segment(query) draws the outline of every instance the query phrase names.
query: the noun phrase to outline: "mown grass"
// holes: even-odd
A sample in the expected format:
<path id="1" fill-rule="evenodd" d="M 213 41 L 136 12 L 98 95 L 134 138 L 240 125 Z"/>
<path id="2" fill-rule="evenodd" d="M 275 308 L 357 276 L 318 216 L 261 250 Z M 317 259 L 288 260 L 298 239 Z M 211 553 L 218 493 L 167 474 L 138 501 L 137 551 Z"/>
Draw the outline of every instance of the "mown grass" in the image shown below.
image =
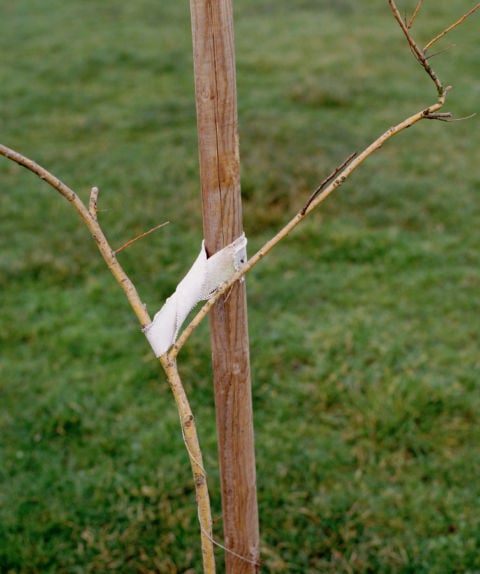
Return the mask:
<path id="1" fill-rule="evenodd" d="M 249 276 L 248 283 L 262 553 L 265 572 L 333 572 L 458 573 L 480 571 L 479 328 L 479 119 L 448 125 L 426 121 L 391 142 Z M 120 292 L 70 207 L 36 178 L 4 160 L 0 164 L 1 195 L 0 318 L 0 571 L 8 573 L 59 572 L 200 572 L 200 551 L 191 478 L 172 398 Z M 120 256 L 152 313 L 158 308 L 196 255 L 201 236 L 190 34 L 187 5 L 174 2 L 19 2 L 2 6 L 0 84 L 1 141 L 38 160 L 86 197 L 92 184 L 101 187 L 101 219 L 114 247 L 167 218 L 172 223 Z M 388 126 L 434 101 L 434 92 L 408 50 L 383 1 L 238 0 L 235 5 L 245 225 L 252 252 L 301 206 L 317 183 L 352 151 L 362 148 Z M 216 450 L 207 328 L 204 324 L 182 355 L 182 371 L 196 415 L 206 459 L 215 515 L 220 516 Z M 447 107 L 460 117 L 478 109 L 478 16 L 474 16 L 438 47 L 457 46 L 432 60 L 445 82 L 454 84 Z M 457 18 L 471 3 L 439 0 L 425 5 L 416 26 L 423 42 Z"/>

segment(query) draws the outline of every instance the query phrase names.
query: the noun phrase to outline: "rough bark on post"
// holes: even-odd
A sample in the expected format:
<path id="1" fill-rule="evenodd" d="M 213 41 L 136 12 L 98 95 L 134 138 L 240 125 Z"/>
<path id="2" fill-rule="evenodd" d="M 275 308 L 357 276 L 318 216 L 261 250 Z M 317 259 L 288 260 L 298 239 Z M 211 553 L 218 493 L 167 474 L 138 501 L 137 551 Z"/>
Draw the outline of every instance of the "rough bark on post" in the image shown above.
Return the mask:
<path id="1" fill-rule="evenodd" d="M 228 574 L 246 574 L 258 571 L 259 537 L 250 370 L 245 283 L 237 283 L 227 297 L 220 300 L 211 311 L 211 332 L 217 427 L 221 476 L 226 570 Z M 200 166 L 205 245 L 209 256 L 239 237 L 243 231 L 240 186 L 240 170 L 237 119 L 235 62 L 232 7 L 231 0 L 190 0 L 192 27 Z"/>

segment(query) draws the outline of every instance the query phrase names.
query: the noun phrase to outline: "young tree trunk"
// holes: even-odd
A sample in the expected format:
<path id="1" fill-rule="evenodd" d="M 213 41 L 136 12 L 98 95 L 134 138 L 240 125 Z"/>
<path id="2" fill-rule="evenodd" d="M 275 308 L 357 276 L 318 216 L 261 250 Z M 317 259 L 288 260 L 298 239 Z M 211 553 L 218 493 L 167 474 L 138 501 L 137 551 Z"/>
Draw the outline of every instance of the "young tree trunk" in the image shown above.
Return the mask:
<path id="1" fill-rule="evenodd" d="M 258 571 L 259 538 L 253 423 L 245 283 L 237 283 L 226 297 L 221 298 L 211 311 L 211 334 L 219 455 L 221 475 L 226 569 L 228 574 L 252 573 Z M 190 0 L 192 23 L 199 150 L 205 245 L 209 257 L 241 235 L 243 230 L 240 185 L 240 169 L 237 122 L 235 60 L 231 0 Z"/>

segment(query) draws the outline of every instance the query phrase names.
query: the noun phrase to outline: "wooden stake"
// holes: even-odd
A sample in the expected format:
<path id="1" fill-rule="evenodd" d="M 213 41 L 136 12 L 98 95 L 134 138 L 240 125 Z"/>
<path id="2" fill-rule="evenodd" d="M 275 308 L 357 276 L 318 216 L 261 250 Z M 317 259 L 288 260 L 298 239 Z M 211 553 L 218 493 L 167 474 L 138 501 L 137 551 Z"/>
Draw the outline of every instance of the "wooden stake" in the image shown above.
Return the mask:
<path id="1" fill-rule="evenodd" d="M 245 283 L 237 283 L 227 297 L 221 298 L 211 311 L 211 335 L 219 454 L 221 475 L 226 574 L 250 574 L 258 571 L 259 539 L 253 423 Z M 235 59 L 231 0 L 190 0 L 193 44 L 202 201 L 205 245 L 209 256 L 237 238 L 243 231 L 240 186 L 240 170 L 237 122 Z"/>

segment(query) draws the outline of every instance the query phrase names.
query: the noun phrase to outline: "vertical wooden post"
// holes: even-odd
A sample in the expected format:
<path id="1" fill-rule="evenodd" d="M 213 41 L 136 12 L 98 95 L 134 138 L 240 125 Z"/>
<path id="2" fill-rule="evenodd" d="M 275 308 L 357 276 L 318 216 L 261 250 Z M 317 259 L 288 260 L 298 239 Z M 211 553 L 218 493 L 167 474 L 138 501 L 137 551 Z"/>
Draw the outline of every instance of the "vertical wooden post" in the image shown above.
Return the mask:
<path id="1" fill-rule="evenodd" d="M 228 296 L 218 302 L 212 310 L 210 319 L 219 455 L 220 463 L 226 568 L 227 574 L 250 574 L 258 571 L 259 537 L 249 351 L 245 283 L 236 285 Z M 205 245 L 209 256 L 237 238 L 243 232 L 240 181 L 235 61 L 232 6 L 231 0 L 190 0 L 192 27 L 202 201 Z"/>

